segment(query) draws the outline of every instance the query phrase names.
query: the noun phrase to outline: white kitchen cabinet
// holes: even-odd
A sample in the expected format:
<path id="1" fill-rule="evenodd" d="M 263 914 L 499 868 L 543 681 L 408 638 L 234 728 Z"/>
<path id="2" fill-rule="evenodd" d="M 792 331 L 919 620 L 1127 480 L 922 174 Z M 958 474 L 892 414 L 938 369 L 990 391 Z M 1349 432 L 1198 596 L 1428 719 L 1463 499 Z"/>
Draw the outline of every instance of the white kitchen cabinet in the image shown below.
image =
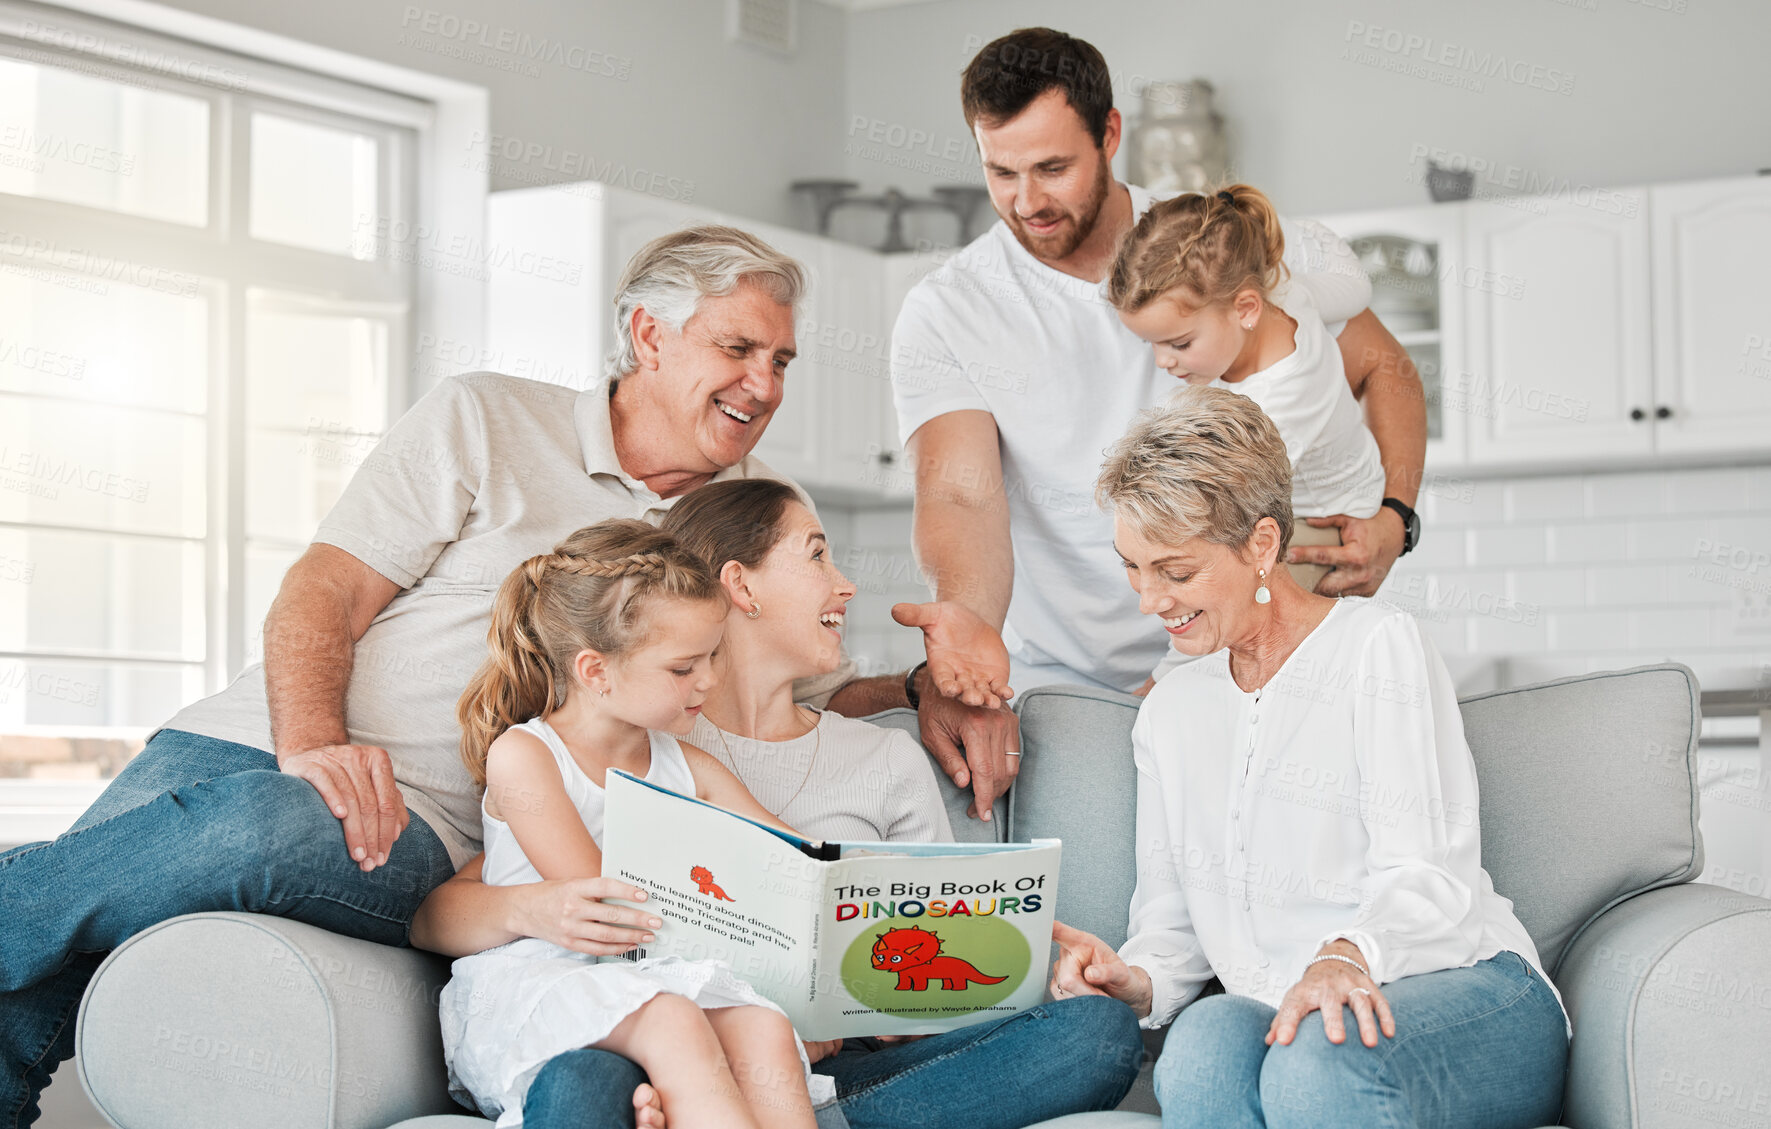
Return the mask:
<path id="1" fill-rule="evenodd" d="M 1467 391 L 1472 382 L 1466 368 L 1466 313 L 1463 288 L 1456 282 L 1456 271 L 1463 254 L 1463 210 L 1457 206 L 1425 205 L 1420 207 L 1331 215 L 1319 219 L 1353 246 L 1373 284 L 1372 311 L 1406 350 L 1418 369 L 1427 417 L 1428 443 L 1425 466 L 1430 470 L 1463 464 L 1467 457 L 1467 419 L 1474 405 Z"/>
<path id="2" fill-rule="evenodd" d="M 1764 451 L 1771 447 L 1771 268 L 1771 176 L 1652 187 L 1648 198 L 1652 233 L 1656 443 L 1665 452 Z"/>
<path id="3" fill-rule="evenodd" d="M 1469 459 L 1474 464 L 1647 456 L 1654 452 L 1654 408 L 1647 202 L 1644 190 L 1626 189 L 1580 198 L 1527 197 L 1465 204 L 1466 260 L 1447 276 L 1447 283 L 1462 289 L 1468 313 Z"/>

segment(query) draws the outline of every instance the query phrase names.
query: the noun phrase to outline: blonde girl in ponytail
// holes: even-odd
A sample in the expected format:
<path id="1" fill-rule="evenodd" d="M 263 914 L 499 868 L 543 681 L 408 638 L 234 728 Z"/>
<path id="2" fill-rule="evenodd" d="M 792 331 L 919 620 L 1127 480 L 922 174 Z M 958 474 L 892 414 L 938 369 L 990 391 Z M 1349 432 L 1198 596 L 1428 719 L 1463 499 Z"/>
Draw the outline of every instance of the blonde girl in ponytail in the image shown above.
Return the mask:
<path id="1" fill-rule="evenodd" d="M 1190 385 L 1215 385 L 1253 399 L 1276 425 L 1292 464 L 1294 522 L 1284 532 L 1286 545 L 1339 545 L 1346 519 L 1375 517 L 1385 498 L 1385 474 L 1379 448 L 1352 393 L 1336 334 L 1322 319 L 1303 287 L 1285 287 L 1284 236 L 1275 207 L 1261 191 L 1241 183 L 1211 192 L 1178 196 L 1151 205 L 1122 241 L 1108 275 L 1105 293 L 1127 328 L 1152 345 L 1156 365 Z M 1310 592 L 1330 569 L 1322 565 L 1290 564 L 1291 575 Z M 1159 679 L 1174 662 L 1172 653 L 1152 676 Z"/>
<path id="2" fill-rule="evenodd" d="M 495 599 L 486 660 L 459 701 L 463 760 L 483 786 L 484 883 L 496 885 L 597 877 L 602 870 L 603 784 L 614 767 L 782 828 L 717 759 L 676 739 L 690 730 L 715 679 L 711 663 L 723 635 L 730 599 L 707 564 L 660 530 L 642 521 L 612 520 L 578 531 L 548 553 L 527 559 L 504 581 Z M 551 1058 L 586 1046 L 611 1051 L 639 1063 L 651 1080 L 634 1094 L 641 1125 L 772 1127 L 812 1129 L 812 1093 L 831 1098 L 829 1079 L 810 1075 L 808 1057 L 785 1015 L 722 965 L 669 958 L 604 963 L 537 938 L 524 938 L 456 961 L 439 1005 L 452 1087 L 502 1126 L 517 1125 L 530 1081 Z"/>

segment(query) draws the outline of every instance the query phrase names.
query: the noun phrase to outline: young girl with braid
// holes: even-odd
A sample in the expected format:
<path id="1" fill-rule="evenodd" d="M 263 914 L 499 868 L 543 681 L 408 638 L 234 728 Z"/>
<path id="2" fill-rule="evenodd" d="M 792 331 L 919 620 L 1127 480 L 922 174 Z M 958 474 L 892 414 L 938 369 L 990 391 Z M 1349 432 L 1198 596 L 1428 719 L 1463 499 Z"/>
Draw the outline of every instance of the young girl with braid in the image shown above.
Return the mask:
<path id="1" fill-rule="evenodd" d="M 730 599 L 707 565 L 665 533 L 639 520 L 612 520 L 578 531 L 549 554 L 528 559 L 505 580 L 495 599 L 487 658 L 458 704 L 464 761 L 485 790 L 483 805 L 484 883 L 503 885 L 599 875 L 605 773 L 614 768 L 781 827 L 717 759 L 675 737 L 689 732 L 715 679 L 710 663 L 723 635 Z M 644 1068 L 658 1098 L 639 1110 L 644 1123 L 665 1112 L 676 1129 L 815 1125 L 812 1102 L 834 1096 L 829 1079 L 809 1075 L 809 1062 L 785 1015 L 719 963 L 663 958 L 606 962 L 529 936 L 456 961 L 439 1004 L 452 1091 L 506 1128 L 522 1124 L 523 1095 L 551 1058 L 586 1046 L 611 1050 Z"/>
<path id="2" fill-rule="evenodd" d="M 1335 339 L 1339 327 L 1325 325 L 1303 286 L 1288 287 L 1284 309 L 1274 303 L 1273 292 L 1283 278 L 1284 238 L 1276 211 L 1265 194 L 1243 183 L 1213 193 L 1180 195 L 1152 204 L 1120 245 L 1105 288 L 1124 325 L 1153 346 L 1157 365 L 1188 384 L 1220 387 L 1253 399 L 1276 424 L 1292 464 L 1294 523 L 1291 544 L 1339 544 L 1338 529 L 1325 521 L 1336 514 L 1368 519 L 1377 513 L 1384 497 L 1385 475 L 1378 446 L 1352 393 Z M 1308 592 L 1327 570 L 1325 566 L 1295 565 L 1290 570 Z"/>

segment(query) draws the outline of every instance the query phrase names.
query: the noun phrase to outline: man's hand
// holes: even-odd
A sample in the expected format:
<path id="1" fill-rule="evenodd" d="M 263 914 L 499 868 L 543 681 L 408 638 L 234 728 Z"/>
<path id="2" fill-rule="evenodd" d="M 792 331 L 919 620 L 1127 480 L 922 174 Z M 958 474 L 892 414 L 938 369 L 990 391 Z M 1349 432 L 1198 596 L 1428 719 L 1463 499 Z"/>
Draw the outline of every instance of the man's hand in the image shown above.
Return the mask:
<path id="1" fill-rule="evenodd" d="M 893 606 L 892 617 L 900 624 L 923 630 L 932 684 L 941 694 L 971 705 L 997 709 L 1014 693 L 1008 684 L 1010 661 L 999 631 L 969 608 L 952 600 L 920 604 L 902 603 Z"/>
<path id="2" fill-rule="evenodd" d="M 393 773 L 389 754 L 380 747 L 345 744 L 324 746 L 280 758 L 280 771 L 305 779 L 317 789 L 332 812 L 342 823 L 347 850 L 366 873 L 385 863 L 395 841 L 409 822 L 409 815 Z"/>
<path id="3" fill-rule="evenodd" d="M 974 798 L 967 815 L 986 821 L 991 820 L 994 801 L 1008 790 L 1020 768 L 1018 717 L 1009 709 L 967 706 L 956 699 L 925 691 L 921 696 L 918 714 L 921 742 L 958 788 L 972 787 Z"/>
<path id="4" fill-rule="evenodd" d="M 1370 596 L 1375 594 L 1402 551 L 1405 540 L 1405 529 L 1400 515 L 1389 507 L 1381 507 L 1376 515 L 1366 520 L 1343 515 L 1307 519 L 1308 525 L 1318 528 L 1339 527 L 1342 542 L 1340 546 L 1295 546 L 1288 549 L 1285 563 L 1325 565 L 1333 569 L 1319 581 L 1315 591 L 1324 596 Z"/>

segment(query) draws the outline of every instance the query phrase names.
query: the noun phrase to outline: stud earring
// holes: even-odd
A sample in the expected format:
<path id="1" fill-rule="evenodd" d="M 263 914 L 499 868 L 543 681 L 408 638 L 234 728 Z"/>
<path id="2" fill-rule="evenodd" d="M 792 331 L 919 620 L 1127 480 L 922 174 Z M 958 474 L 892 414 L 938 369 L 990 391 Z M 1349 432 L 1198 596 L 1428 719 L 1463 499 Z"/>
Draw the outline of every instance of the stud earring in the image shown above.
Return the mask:
<path id="1" fill-rule="evenodd" d="M 1259 570 L 1260 585 L 1256 590 L 1254 595 L 1255 603 L 1263 605 L 1268 604 L 1271 599 L 1271 594 L 1265 583 L 1266 569 Z"/>
<path id="2" fill-rule="evenodd" d="M 748 618 L 754 620 L 760 617 L 760 604 L 754 604 L 746 613 Z"/>

